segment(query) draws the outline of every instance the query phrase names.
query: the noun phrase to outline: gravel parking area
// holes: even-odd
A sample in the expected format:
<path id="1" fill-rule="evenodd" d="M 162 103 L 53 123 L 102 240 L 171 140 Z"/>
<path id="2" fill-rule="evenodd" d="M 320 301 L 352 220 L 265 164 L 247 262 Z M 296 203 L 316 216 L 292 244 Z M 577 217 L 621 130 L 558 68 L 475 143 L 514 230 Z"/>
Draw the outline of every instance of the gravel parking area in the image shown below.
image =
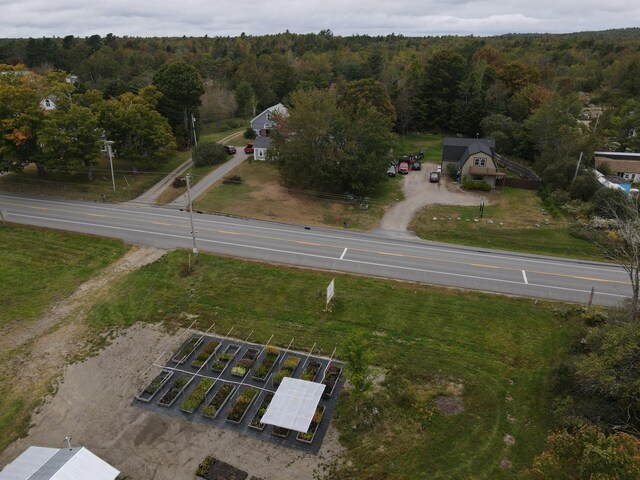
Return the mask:
<path id="1" fill-rule="evenodd" d="M 485 204 L 489 204 L 486 193 L 468 192 L 462 190 L 459 185 L 454 183 L 445 175 L 441 176 L 440 183 L 429 183 L 429 173 L 437 169 L 436 165 L 423 162 L 421 171 L 412 171 L 404 177 L 402 188 L 405 199 L 387 210 L 376 230 L 377 233 L 393 236 L 406 236 L 408 227 L 415 214 L 426 206 L 435 204 L 454 205 L 479 205 L 481 198 L 485 198 Z"/>

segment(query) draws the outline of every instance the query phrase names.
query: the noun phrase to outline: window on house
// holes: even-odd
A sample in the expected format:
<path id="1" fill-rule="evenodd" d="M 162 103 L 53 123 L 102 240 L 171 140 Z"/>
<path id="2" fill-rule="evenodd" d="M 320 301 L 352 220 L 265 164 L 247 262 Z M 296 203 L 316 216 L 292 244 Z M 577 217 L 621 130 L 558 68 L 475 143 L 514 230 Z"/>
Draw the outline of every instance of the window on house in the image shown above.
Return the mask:
<path id="1" fill-rule="evenodd" d="M 483 167 L 486 165 L 486 159 L 481 157 L 478 157 L 474 158 L 474 166 L 478 166 Z"/>
<path id="2" fill-rule="evenodd" d="M 473 181 L 483 181 L 484 179 L 484 177 L 480 175 L 473 175 L 472 178 Z"/>

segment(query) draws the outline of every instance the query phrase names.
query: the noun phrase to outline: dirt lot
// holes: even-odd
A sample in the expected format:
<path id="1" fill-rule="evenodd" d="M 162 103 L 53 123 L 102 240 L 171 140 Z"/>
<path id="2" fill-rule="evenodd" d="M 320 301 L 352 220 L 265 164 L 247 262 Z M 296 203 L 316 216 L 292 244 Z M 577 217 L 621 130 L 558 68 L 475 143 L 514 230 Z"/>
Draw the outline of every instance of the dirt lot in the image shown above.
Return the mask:
<path id="1" fill-rule="evenodd" d="M 0 469 L 31 445 L 62 448 L 65 436 L 72 434 L 74 445 L 87 447 L 135 480 L 190 479 L 205 456 L 210 455 L 264 479 L 289 479 L 312 478 L 314 470 L 326 459 L 333 458 L 340 449 L 335 429 L 329 430 L 318 457 L 288 450 L 228 431 L 203 426 L 144 411 L 130 406 L 133 398 L 145 384 L 150 372 L 144 377 L 144 371 L 164 350 L 173 351 L 181 342 L 178 334 L 169 335 L 160 326 L 139 324 L 119 334 L 111 344 L 94 357 L 62 368 L 79 350 L 85 348 L 88 330 L 84 321 L 87 313 L 96 300 L 108 291 L 110 283 L 130 271 L 158 259 L 165 252 L 155 249 L 135 248 L 122 258 L 79 287 L 72 295 L 57 304 L 43 317 L 26 328 L 8 327 L 0 340 L 3 349 L 13 345 L 10 360 L 2 366 L 7 378 L 16 378 L 16 383 L 12 387 L 26 395 L 39 395 L 46 390 L 46 386 L 64 370 L 64 375 L 57 392 L 45 402 L 33 416 L 28 436 L 16 441 L 0 454 Z"/>
<path id="2" fill-rule="evenodd" d="M 412 171 L 403 179 L 402 188 L 405 199 L 387 210 L 377 229 L 390 232 L 406 232 L 413 217 L 419 210 L 426 206 L 435 204 L 452 205 L 479 205 L 481 197 L 485 199 L 485 204 L 489 206 L 488 196 L 486 192 L 479 193 L 462 191 L 459 185 L 455 184 L 446 176 L 442 176 L 440 183 L 429 183 L 429 173 L 436 170 L 436 165 L 425 163 L 421 171 Z"/>

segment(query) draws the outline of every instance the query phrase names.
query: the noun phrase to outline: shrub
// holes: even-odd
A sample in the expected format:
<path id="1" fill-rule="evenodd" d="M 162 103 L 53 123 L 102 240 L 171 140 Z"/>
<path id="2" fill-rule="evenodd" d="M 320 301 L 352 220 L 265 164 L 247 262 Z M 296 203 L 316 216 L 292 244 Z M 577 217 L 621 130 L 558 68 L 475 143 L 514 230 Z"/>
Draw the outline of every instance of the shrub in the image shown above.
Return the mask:
<path id="1" fill-rule="evenodd" d="M 186 179 L 183 177 L 176 177 L 173 181 L 172 186 L 175 188 L 181 188 L 186 186 Z"/>
<path id="2" fill-rule="evenodd" d="M 193 157 L 194 165 L 199 166 L 220 164 L 224 162 L 227 157 L 225 152 L 223 146 L 216 143 L 205 143 L 197 146 L 194 151 Z"/>
<path id="3" fill-rule="evenodd" d="M 489 191 L 491 190 L 491 186 L 487 183 L 483 181 L 471 180 L 465 180 L 463 183 L 463 188 L 467 189 L 468 190 L 474 190 Z"/>
<path id="4" fill-rule="evenodd" d="M 243 135 L 245 139 L 254 139 L 256 138 L 256 134 L 252 127 L 247 127 L 247 129 L 245 130 Z"/>
<path id="5" fill-rule="evenodd" d="M 454 180 L 457 178 L 458 174 L 456 165 L 450 163 L 450 164 L 447 165 L 447 172 L 448 176 Z"/>
<path id="6" fill-rule="evenodd" d="M 242 181 L 241 176 L 237 175 L 230 175 L 232 176 L 227 176 L 223 178 L 223 184 L 227 184 L 238 185 L 242 183 Z"/>

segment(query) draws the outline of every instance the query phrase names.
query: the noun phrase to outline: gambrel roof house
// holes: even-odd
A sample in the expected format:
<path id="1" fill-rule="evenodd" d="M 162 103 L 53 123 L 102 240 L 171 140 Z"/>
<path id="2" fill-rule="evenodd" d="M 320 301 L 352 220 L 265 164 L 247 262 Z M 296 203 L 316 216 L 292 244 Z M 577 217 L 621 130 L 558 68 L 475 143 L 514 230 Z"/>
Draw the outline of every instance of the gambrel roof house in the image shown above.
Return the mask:
<path id="1" fill-rule="evenodd" d="M 626 152 L 594 152 L 595 166 L 596 170 L 600 169 L 603 165 L 607 166 L 611 173 L 623 178 L 632 182 L 640 182 L 640 153 Z"/>
<path id="2" fill-rule="evenodd" d="M 51 97 L 47 97 L 49 98 L 42 99 L 39 104 L 41 109 L 47 111 L 55 110 L 56 109 L 56 105 L 53 98 Z"/>
<path id="3" fill-rule="evenodd" d="M 442 157 L 442 171 L 447 173 L 449 165 L 455 165 L 461 179 L 469 178 L 473 180 L 479 180 L 484 181 L 495 188 L 496 179 L 502 179 L 507 175 L 503 172 L 498 171 L 494 158 L 496 153 L 495 140 L 491 139 L 449 137 L 444 139 Z"/>

